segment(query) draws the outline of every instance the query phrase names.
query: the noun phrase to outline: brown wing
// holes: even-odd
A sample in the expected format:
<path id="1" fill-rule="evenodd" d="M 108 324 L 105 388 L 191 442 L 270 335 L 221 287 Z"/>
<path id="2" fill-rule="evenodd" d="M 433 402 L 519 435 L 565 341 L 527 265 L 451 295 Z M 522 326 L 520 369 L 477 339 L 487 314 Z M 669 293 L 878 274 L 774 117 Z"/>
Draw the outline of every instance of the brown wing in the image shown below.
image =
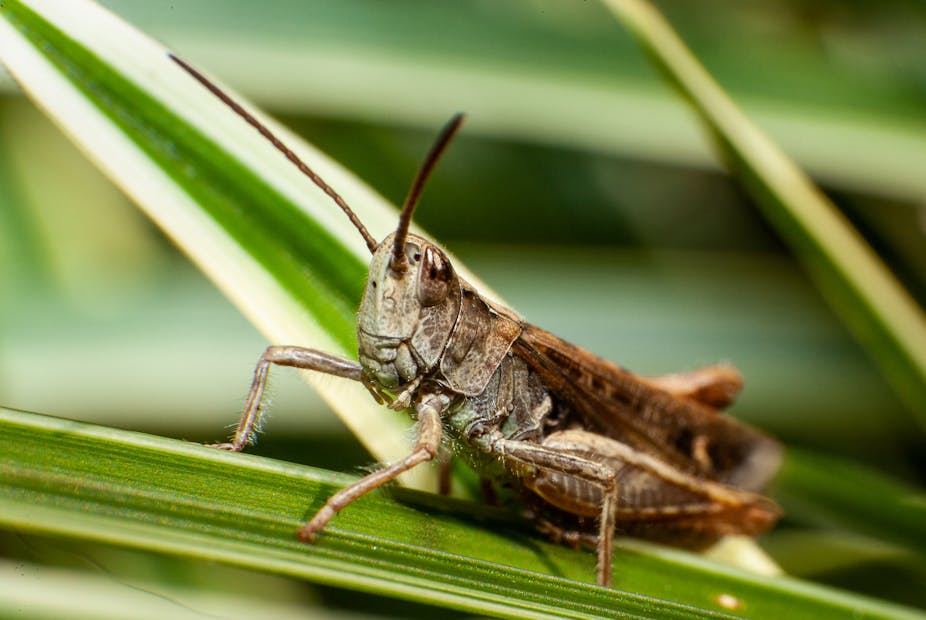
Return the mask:
<path id="1" fill-rule="evenodd" d="M 548 389 L 565 409 L 580 417 L 584 426 L 651 454 L 687 473 L 708 478 L 746 490 L 760 491 L 777 470 L 781 456 L 780 444 L 767 435 L 694 400 L 677 397 L 648 383 L 615 364 L 532 325 L 524 324 L 523 332 L 511 349 L 539 373 Z"/>

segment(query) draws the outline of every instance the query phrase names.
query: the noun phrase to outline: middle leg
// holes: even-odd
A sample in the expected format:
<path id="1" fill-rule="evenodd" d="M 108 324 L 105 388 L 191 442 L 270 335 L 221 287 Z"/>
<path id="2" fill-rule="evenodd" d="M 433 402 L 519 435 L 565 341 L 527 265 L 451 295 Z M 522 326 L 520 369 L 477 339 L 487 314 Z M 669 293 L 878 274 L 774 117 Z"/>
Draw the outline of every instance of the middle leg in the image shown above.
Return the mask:
<path id="1" fill-rule="evenodd" d="M 236 452 L 240 451 L 254 440 L 256 431 L 259 427 L 262 410 L 263 397 L 271 365 L 287 366 L 320 372 L 353 380 L 360 381 L 362 372 L 360 364 L 352 360 L 312 349 L 294 346 L 282 346 L 274 345 L 267 348 L 261 356 L 255 369 L 254 376 L 244 409 L 231 440 L 226 443 L 214 444 L 213 447 Z"/>

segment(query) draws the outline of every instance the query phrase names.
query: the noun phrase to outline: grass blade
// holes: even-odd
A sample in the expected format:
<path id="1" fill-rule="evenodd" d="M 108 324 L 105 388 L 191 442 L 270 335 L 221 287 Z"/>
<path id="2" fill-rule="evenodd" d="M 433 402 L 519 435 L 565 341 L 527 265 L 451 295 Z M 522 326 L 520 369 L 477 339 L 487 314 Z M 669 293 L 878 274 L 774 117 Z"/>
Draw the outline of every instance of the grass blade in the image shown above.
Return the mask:
<path id="1" fill-rule="evenodd" d="M 890 479 L 866 467 L 817 453 L 791 448 L 777 484 L 781 491 L 781 500 L 792 516 L 807 518 L 830 527 L 834 526 L 894 543 L 906 550 L 926 554 L 926 496 L 922 491 Z"/>
<path id="2" fill-rule="evenodd" d="M 785 578 L 756 577 L 686 554 L 628 541 L 616 548 L 617 589 L 611 591 L 593 586 L 595 556 L 548 544 L 482 506 L 403 491 L 401 504 L 378 492 L 364 498 L 340 515 L 315 546 L 298 544 L 293 534 L 304 515 L 319 507 L 335 487 L 350 479 L 341 475 L 251 456 L 229 454 L 182 442 L 8 410 L 0 411 L 0 522 L 4 527 L 92 540 L 175 555 L 206 559 L 498 617 L 650 617 L 669 618 L 745 616 L 753 618 L 779 618 L 786 614 L 807 617 L 913 618 L 917 614 L 904 608 Z M 717 601 L 720 594 L 730 595 L 743 606 L 731 611 Z"/>
<path id="3" fill-rule="evenodd" d="M 606 0 L 607 4 L 636 36 L 668 78 L 690 102 L 708 127 L 735 174 L 741 178 L 782 236 L 792 246 L 833 306 L 880 365 L 922 425 L 926 426 L 926 320 L 921 309 L 844 217 L 780 149 L 746 118 L 684 45 L 661 15 L 643 0 Z"/>

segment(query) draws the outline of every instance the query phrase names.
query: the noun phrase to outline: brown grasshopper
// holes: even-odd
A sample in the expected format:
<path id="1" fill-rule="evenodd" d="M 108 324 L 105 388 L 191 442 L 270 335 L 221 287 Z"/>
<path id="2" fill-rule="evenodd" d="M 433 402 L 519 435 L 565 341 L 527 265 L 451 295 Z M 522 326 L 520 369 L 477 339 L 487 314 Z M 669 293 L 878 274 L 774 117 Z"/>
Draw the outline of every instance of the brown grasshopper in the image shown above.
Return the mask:
<path id="1" fill-rule="evenodd" d="M 727 534 L 757 535 L 772 526 L 781 512 L 774 502 L 758 494 L 777 470 L 781 456 L 780 444 L 761 432 L 720 413 L 743 387 L 739 373 L 730 366 L 711 366 L 683 374 L 643 378 L 523 321 L 515 312 L 488 301 L 458 275 L 438 245 L 407 231 L 424 183 L 464 118 L 458 114 L 446 125 L 420 168 L 403 206 L 396 231 L 381 242 L 375 240 L 340 196 L 255 118 L 188 64 L 171 58 L 254 127 L 340 206 L 365 240 L 373 256 L 358 319 L 359 362 L 319 351 L 295 346 L 269 346 L 260 358 L 242 416 L 231 441 L 216 447 L 238 452 L 254 440 L 269 368 L 273 364 L 312 370 L 361 382 L 378 402 L 396 410 L 410 409 L 417 422 L 417 440 L 412 453 L 340 490 L 297 532 L 301 541 L 312 542 L 336 513 L 366 493 L 438 455 L 444 441 L 484 478 L 519 491 L 541 531 L 559 540 L 597 544 L 597 584 L 610 586 L 613 536 L 616 531 L 690 548 L 702 547 Z"/>

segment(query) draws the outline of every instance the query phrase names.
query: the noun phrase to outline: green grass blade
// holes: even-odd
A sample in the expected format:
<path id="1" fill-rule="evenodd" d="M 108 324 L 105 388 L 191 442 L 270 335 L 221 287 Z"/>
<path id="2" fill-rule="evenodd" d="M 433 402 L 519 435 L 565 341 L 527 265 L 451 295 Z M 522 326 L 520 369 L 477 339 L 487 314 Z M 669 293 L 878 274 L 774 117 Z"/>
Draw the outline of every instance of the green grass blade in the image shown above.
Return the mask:
<path id="1" fill-rule="evenodd" d="M 900 483 L 861 465 L 809 451 L 791 448 L 776 484 L 780 491 L 779 498 L 788 509 L 789 515 L 825 526 L 846 529 L 893 543 L 906 550 L 926 554 L 926 494 L 908 485 Z"/>
<path id="2" fill-rule="evenodd" d="M 734 171 L 745 183 L 772 222 L 801 258 L 821 289 L 903 396 L 921 424 L 926 425 L 926 320 L 921 309 L 844 217 L 779 148 L 748 120 L 688 50 L 661 15 L 643 0 L 607 0 L 607 4 L 637 37 L 659 67 L 690 102 L 709 128 Z"/>
<path id="3" fill-rule="evenodd" d="M 344 511 L 314 546 L 296 542 L 294 532 L 304 515 L 319 507 L 334 488 L 350 480 L 345 476 L 247 455 L 230 454 L 187 443 L 9 410 L 0 408 L 0 522 L 6 528 L 94 540 L 117 545 L 231 564 L 468 611 L 506 617 L 647 617 L 670 618 L 745 616 L 753 618 L 807 617 L 912 618 L 917 614 L 904 608 L 784 578 L 755 577 L 711 563 L 696 556 L 626 541 L 616 549 L 616 589 L 611 591 L 593 586 L 595 555 L 545 543 L 516 524 L 497 521 L 489 509 L 414 492 L 403 492 L 401 503 L 375 492 Z M 732 595 L 743 607 L 731 611 L 717 602 L 720 594 Z"/>

